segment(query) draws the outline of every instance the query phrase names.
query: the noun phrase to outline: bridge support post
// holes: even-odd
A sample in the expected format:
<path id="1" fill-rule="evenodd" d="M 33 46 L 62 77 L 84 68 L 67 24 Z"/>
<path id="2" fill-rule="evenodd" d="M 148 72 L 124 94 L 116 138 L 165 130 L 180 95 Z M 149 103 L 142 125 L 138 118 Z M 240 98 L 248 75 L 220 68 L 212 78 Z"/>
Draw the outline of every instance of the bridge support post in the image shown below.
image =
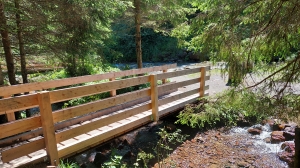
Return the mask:
<path id="1" fill-rule="evenodd" d="M 110 93 L 111 98 L 112 97 L 116 96 L 116 90 L 111 90 Z M 114 81 L 116 79 L 114 78 L 110 78 L 109 81 Z"/>
<path id="2" fill-rule="evenodd" d="M 167 79 L 162 79 L 162 84 L 166 84 L 167 83 Z M 167 69 L 163 70 L 163 73 L 166 73 L 167 71 Z"/>
<path id="3" fill-rule="evenodd" d="M 10 111 L 6 112 L 7 121 L 9 122 L 14 121 L 16 120 L 15 115 L 13 111 Z M 5 96 L 2 98 L 8 98 L 12 96 L 10 96 Z"/>
<path id="4" fill-rule="evenodd" d="M 157 80 L 157 75 L 150 75 L 151 92 L 151 101 L 152 113 L 153 119 L 154 121 L 158 121 L 159 120 L 158 107 L 158 97 Z"/>
<path id="5" fill-rule="evenodd" d="M 206 67 L 201 67 L 200 69 L 201 73 L 200 82 L 200 97 L 204 97 L 205 89 L 205 82 L 206 78 L 205 80 L 206 76 Z"/>
<path id="6" fill-rule="evenodd" d="M 53 123 L 52 109 L 50 101 L 50 95 L 48 91 L 44 92 L 38 93 L 38 99 L 40 111 L 42 125 L 43 133 L 45 141 L 46 148 L 47 154 L 50 159 L 50 162 L 52 166 L 58 166 L 59 162 L 57 146 L 55 134 L 54 121 Z"/>

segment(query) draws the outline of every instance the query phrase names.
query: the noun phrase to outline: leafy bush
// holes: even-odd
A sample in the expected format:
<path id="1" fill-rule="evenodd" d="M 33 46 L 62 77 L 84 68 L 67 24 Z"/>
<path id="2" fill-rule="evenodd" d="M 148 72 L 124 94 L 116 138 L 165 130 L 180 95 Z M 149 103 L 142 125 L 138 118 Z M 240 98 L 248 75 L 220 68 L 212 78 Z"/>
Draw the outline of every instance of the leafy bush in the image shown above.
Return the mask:
<path id="1" fill-rule="evenodd" d="M 194 128 L 197 127 L 202 128 L 209 127 L 213 127 L 221 125 L 231 126 L 236 125 L 238 121 L 257 122 L 276 112 L 277 108 L 274 101 L 269 97 L 265 95 L 260 95 L 256 93 L 249 90 L 245 90 L 237 92 L 234 90 L 224 92 L 223 94 L 217 96 L 217 98 L 209 100 L 205 98 L 199 99 L 197 103 L 187 105 L 183 111 L 181 111 L 176 122 L 177 123 L 188 125 Z"/>
<path id="2" fill-rule="evenodd" d="M 69 161 L 63 162 L 65 161 L 61 160 L 59 166 L 57 167 L 62 168 L 80 168 L 80 166 L 74 162 L 67 162 Z"/>

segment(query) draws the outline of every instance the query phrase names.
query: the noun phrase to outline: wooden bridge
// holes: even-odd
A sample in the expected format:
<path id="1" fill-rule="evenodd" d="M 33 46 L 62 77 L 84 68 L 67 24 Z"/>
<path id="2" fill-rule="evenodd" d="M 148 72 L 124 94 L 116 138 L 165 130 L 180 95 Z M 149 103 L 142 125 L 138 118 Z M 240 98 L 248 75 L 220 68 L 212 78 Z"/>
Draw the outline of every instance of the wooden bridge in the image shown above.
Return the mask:
<path id="1" fill-rule="evenodd" d="M 51 165 L 55 166 L 59 164 L 59 159 L 64 158 L 83 151 L 109 140 L 148 123 L 159 120 L 160 117 L 184 107 L 188 103 L 194 102 L 197 98 L 205 96 L 205 92 L 208 88 L 204 82 L 210 78 L 205 74 L 209 67 L 198 67 L 168 72 L 168 69 L 176 68 L 176 64 L 148 68 L 128 70 L 119 72 L 113 72 L 104 74 L 85 76 L 44 82 L 24 84 L 16 86 L 0 87 L 0 94 L 3 98 L 0 101 L 0 114 L 7 115 L 9 122 L 0 125 L 0 145 L 1 155 L 0 168 L 16 167 L 22 165 L 44 161 L 48 161 Z M 71 107 L 53 111 L 51 105 L 58 102 L 62 102 L 73 99 L 88 96 L 95 95 L 104 92 L 110 92 L 111 97 Z M 33 108 L 38 106 L 41 114 L 28 118 L 15 120 L 13 112 Z M 150 83 L 150 87 L 127 93 L 117 95 L 115 90 L 146 83 Z M 187 75 L 190 77 L 183 81 L 167 83 L 167 79 Z M 153 75 L 140 76 L 123 79 L 121 77 L 148 73 L 155 72 Z M 193 88 L 185 91 L 178 91 L 178 89 L 190 85 L 197 86 Z M 11 97 L 12 95 L 25 93 L 30 91 L 30 94 L 24 94 L 20 96 Z M 82 83 L 94 82 L 94 84 L 86 85 L 82 85 Z M 162 81 L 162 85 L 158 85 L 158 81 Z M 105 83 L 98 82 L 108 79 Z"/>

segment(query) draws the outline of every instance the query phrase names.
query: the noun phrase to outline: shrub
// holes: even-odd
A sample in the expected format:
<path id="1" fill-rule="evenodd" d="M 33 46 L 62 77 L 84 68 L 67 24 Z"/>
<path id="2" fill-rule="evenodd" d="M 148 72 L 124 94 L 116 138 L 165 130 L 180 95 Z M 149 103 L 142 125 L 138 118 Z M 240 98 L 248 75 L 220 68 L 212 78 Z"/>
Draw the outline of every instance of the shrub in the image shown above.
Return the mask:
<path id="1" fill-rule="evenodd" d="M 197 103 L 187 105 L 183 111 L 181 111 L 176 122 L 181 124 L 188 125 L 194 128 L 196 127 L 203 128 L 207 127 L 224 126 L 222 125 L 231 126 L 236 125 L 238 121 L 257 122 L 263 119 L 267 116 L 275 113 L 277 109 L 274 101 L 270 97 L 253 92 L 249 90 L 244 90 L 240 91 L 230 90 L 231 91 L 226 91 L 222 94 L 217 96 L 216 98 L 210 99 L 205 98 L 199 99 Z"/>

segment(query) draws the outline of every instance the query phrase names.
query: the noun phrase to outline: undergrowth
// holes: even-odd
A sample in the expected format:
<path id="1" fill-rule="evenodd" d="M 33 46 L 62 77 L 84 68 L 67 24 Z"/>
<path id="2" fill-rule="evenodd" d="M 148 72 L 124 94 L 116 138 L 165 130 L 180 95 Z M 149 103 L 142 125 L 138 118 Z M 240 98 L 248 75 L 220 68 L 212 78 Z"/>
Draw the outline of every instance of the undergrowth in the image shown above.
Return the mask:
<path id="1" fill-rule="evenodd" d="M 253 92 L 250 90 L 234 91 L 236 90 L 229 90 L 215 97 L 210 99 L 204 98 L 200 99 L 194 104 L 188 104 L 180 113 L 176 122 L 181 124 L 186 125 L 193 127 L 206 128 L 220 126 L 235 126 L 240 121 L 254 123 L 260 121 L 268 116 L 276 114 L 278 108 L 274 100 L 270 97 Z"/>

